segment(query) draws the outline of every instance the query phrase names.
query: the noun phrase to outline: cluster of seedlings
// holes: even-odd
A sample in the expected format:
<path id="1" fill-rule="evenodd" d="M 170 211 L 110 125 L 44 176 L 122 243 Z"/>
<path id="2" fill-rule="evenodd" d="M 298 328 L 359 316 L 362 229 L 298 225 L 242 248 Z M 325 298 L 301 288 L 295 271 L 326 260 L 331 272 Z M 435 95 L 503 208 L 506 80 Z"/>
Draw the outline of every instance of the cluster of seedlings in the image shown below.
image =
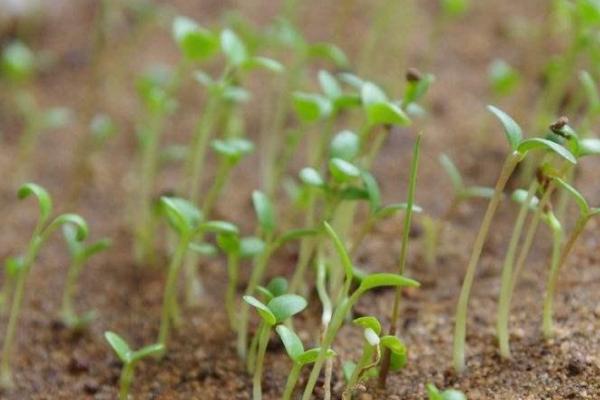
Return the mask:
<path id="1" fill-rule="evenodd" d="M 225 257 L 227 286 L 223 302 L 238 354 L 252 378 L 252 399 L 261 400 L 268 341 L 278 336 L 288 354 L 291 368 L 280 398 L 310 400 L 321 376 L 326 399 L 334 395 L 350 400 L 364 381 L 376 378 L 383 387 L 389 374 L 403 369 L 408 364 L 408 349 L 398 332 L 403 288 L 418 288 L 420 283 L 406 276 L 411 224 L 416 217 L 424 228 L 424 260 L 435 266 L 439 242 L 444 240 L 444 231 L 462 203 L 479 197 L 489 202 L 474 244 L 456 309 L 454 340 L 454 367 L 458 373 L 464 371 L 468 303 L 476 271 L 495 213 L 504 200 L 506 184 L 520 164 L 519 188 L 510 197 L 519 207 L 502 268 L 497 320 L 497 335 L 501 357 L 510 357 L 509 324 L 512 296 L 542 220 L 551 230 L 552 242 L 542 320 L 543 335 L 548 338 L 553 335 L 553 305 L 559 275 L 589 220 L 600 214 L 573 185 L 579 158 L 600 154 L 600 140 L 588 136 L 589 125 L 600 112 L 598 91 L 590 73 L 580 74 L 588 105 L 579 133 L 562 117 L 542 137 L 524 136 L 521 127 L 504 111 L 489 105 L 490 112 L 500 121 L 510 146 L 494 188 L 466 184 L 453 161 L 444 153 L 439 160 L 455 191 L 446 212 L 439 216 L 425 213 L 415 200 L 422 134 L 414 135 L 405 201 L 385 204 L 372 166 L 390 135 L 408 135 L 411 122 L 427 115 L 424 98 L 434 78 L 411 68 L 407 73 L 403 95 L 396 99 L 375 83 L 351 72 L 345 53 L 330 43 L 309 43 L 290 22 L 296 6 L 293 1 L 287 5 L 288 19 L 280 19 L 265 32 L 228 28 L 216 32 L 186 17 L 174 17 L 171 31 L 182 56 L 175 68 L 154 67 L 141 74 L 135 84 L 143 110 L 137 121 L 138 144 L 131 209 L 136 211 L 132 224 L 135 260 L 141 265 L 158 265 L 160 252 L 169 254 L 156 342 L 135 352 L 117 333 L 105 332 L 105 338 L 123 364 L 118 398 L 128 399 L 136 363 L 151 355 L 158 361 L 169 351 L 170 333 L 182 325 L 187 306 L 202 301 L 203 291 L 199 268 L 207 258 L 220 254 Z M 88 225 L 76 214 L 53 215 L 52 199 L 41 186 L 28 182 L 18 190 L 19 198 L 35 197 L 39 204 L 39 220 L 21 256 L 7 259 L 0 305 L 8 315 L 0 368 L 0 383 L 8 389 L 12 384 L 10 362 L 27 280 L 40 251 L 51 234 L 61 226 L 71 259 L 59 314 L 66 327 L 82 330 L 94 319 L 94 312 L 79 313 L 74 302 L 78 277 L 92 256 L 111 247 L 109 238 L 87 244 Z M 69 114 L 64 108 L 40 110 L 30 90 L 36 67 L 35 55 L 23 44 L 17 41 L 3 49 L 2 72 L 25 125 L 19 152 L 20 170 L 14 179 L 26 177 L 36 139 L 42 131 L 65 125 Z M 214 218 L 236 167 L 259 147 L 261 151 L 261 189 L 251 193 L 257 229 L 246 234 L 236 222 Z M 358 251 L 380 221 L 400 214 L 403 218 L 398 263 L 394 272 L 368 272 L 356 266 Z M 177 112 L 178 93 L 192 80 L 205 92 L 202 110 L 187 144 L 176 148 L 164 145 L 167 120 Z M 253 95 L 245 85 L 260 70 L 270 75 L 270 90 L 280 95 L 272 104 L 257 146 L 246 133 L 244 105 Z M 538 113 L 547 123 L 565 89 L 567 72 L 576 65 L 572 59 L 585 50 L 579 43 L 596 21 L 586 21 L 574 36 L 572 48 L 552 74 L 552 79 Z M 88 135 L 75 164 L 75 198 L 91 172 L 87 161 L 118 129 L 109 116 L 100 114 L 93 117 Z M 383 287 L 393 288 L 395 293 L 389 316 L 363 316 L 352 320 L 354 306 L 373 289 Z M 308 350 L 294 329 L 294 317 L 305 310 L 314 291 L 320 303 L 320 325 Z M 497 100 L 511 93 L 520 83 L 517 71 L 499 59 L 490 66 L 490 85 Z M 356 360 L 340 360 L 335 348 L 341 327 L 350 321 L 363 332 L 362 350 Z M 175 192 L 156 199 L 157 179 L 166 158 L 181 162 L 182 175 Z M 289 277 L 271 277 L 272 258 L 285 245 L 298 246 L 298 257 Z M 442 1 L 441 25 L 469 11 L 469 1 Z M 454 388 L 440 391 L 431 383 L 425 387 L 429 400 L 462 400 L 466 396 Z M 314 90 L 301 90 L 304 74 L 312 74 L 312 60 L 331 66 L 318 71 Z M 332 393 L 333 365 L 340 365 L 346 383 L 341 393 Z M 211 169 L 208 152 L 214 152 L 216 166 L 208 189 L 202 185 Z M 570 15 L 575 24 L 581 17 L 584 1 L 577 1 Z M 273 200 L 285 190 L 291 206 L 284 208 Z M 576 203 L 579 215 L 572 227 L 568 204 Z M 248 281 L 241 280 L 240 265 L 251 263 Z M 281 62 L 263 55 L 280 53 L 292 58 Z M 303 371 L 308 373 L 304 388 L 297 388 Z M 185 288 L 180 299 L 178 288 L 183 279 Z"/>

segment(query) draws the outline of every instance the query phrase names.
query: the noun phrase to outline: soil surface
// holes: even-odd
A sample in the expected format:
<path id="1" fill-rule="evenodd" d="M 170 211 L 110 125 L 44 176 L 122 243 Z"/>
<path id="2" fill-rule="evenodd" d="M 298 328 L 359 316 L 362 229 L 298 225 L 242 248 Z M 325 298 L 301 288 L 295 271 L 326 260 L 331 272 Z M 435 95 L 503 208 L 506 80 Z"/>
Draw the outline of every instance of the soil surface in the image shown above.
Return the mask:
<path id="1" fill-rule="evenodd" d="M 115 244 L 109 251 L 94 258 L 81 277 L 77 305 L 80 312 L 94 308 L 98 316 L 87 331 L 76 336 L 58 322 L 57 313 L 69 258 L 59 235 L 42 251 L 28 282 L 24 310 L 18 325 L 17 346 L 13 362 L 16 390 L 0 395 L 4 399 L 115 399 L 120 365 L 102 336 L 109 329 L 122 334 L 134 348 L 153 342 L 158 331 L 164 276 L 162 269 L 135 265 L 131 253 L 129 194 L 134 160 L 134 121 L 140 110 L 131 81 L 147 62 L 175 63 L 179 57 L 169 34 L 168 21 L 152 20 L 140 24 L 123 17 L 100 64 L 107 83 L 97 93 L 92 90 L 94 71 L 89 62 L 94 1 L 67 1 L 42 21 L 31 39 L 34 46 L 56 56 L 34 86 L 41 105 L 72 106 L 79 118 L 66 129 L 41 136 L 30 178 L 44 185 L 53 194 L 58 211 L 67 211 L 73 156 L 92 110 L 105 111 L 117 117 L 122 131 L 93 162 L 93 179 L 69 211 L 79 212 L 89 221 L 94 239 L 109 235 Z M 356 396 L 360 399 L 425 399 L 425 383 L 460 388 L 472 399 L 600 399 L 600 224 L 592 221 L 561 275 L 556 302 L 557 337 L 549 342 L 541 339 L 541 307 L 548 265 L 549 235 L 542 230 L 515 294 L 511 325 L 512 361 L 502 361 L 498 355 L 494 332 L 499 272 L 515 211 L 505 203 L 497 217 L 481 261 L 470 306 L 468 332 L 468 373 L 457 378 L 450 369 L 453 316 L 463 272 L 486 202 L 474 201 L 461 208 L 448 224 L 441 239 L 438 265 L 427 267 L 423 260 L 423 229 L 417 217 L 413 229 L 407 274 L 423 283 L 423 288 L 405 293 L 400 334 L 411 350 L 407 368 L 391 377 L 385 392 L 371 382 Z M 437 9 L 432 1 L 407 1 L 410 26 L 392 26 L 368 64 L 369 77 L 400 91 L 407 66 L 416 66 L 433 72 L 437 79 L 428 98 L 431 115 L 413 128 L 392 134 L 374 168 L 386 201 L 403 201 L 415 129 L 424 129 L 423 153 L 416 201 L 433 215 L 442 215 L 449 202 L 452 190 L 436 159 L 441 152 L 447 152 L 457 163 L 468 182 L 492 186 L 499 170 L 506 147 L 499 126 L 485 113 L 484 105 L 493 100 L 527 126 L 529 111 L 539 92 L 538 67 L 562 44 L 539 41 L 536 27 L 544 22 L 545 0 L 513 2 L 477 1 L 468 17 L 445 26 L 434 45 L 430 41 Z M 139 363 L 132 392 L 137 399 L 250 399 L 251 381 L 234 351 L 234 336 L 229 329 L 223 306 L 226 273 L 223 259 L 213 259 L 200 266 L 206 292 L 199 306 L 185 310 L 185 325 L 173 335 L 168 354 L 162 361 L 148 360 Z M 376 2 L 349 0 L 343 25 L 330 23 L 340 11 L 338 0 L 303 1 L 302 29 L 312 41 L 341 39 L 340 46 L 357 60 Z M 4 179 L 0 185 L 0 259 L 22 252 L 37 216 L 34 201 L 18 202 L 11 179 Z M 160 2 L 207 25 L 216 25 L 224 11 L 236 8 L 258 24 L 267 24 L 277 12 L 277 2 L 265 0 L 189 1 Z M 218 206 L 214 216 L 232 220 L 250 233 L 254 223 L 249 196 L 258 185 L 258 155 L 252 156 L 238 168 L 226 194 L 227 201 Z M 393 219 L 380 224 L 361 249 L 356 263 L 370 271 L 394 271 L 403 221 Z M 493 99 L 487 84 L 487 65 L 498 56 L 524 70 L 523 86 L 511 99 Z M 180 96 L 181 107 L 167 125 L 165 142 L 185 143 L 201 103 L 196 86 L 190 85 Z M 4 103 L 0 107 L 0 170 L 7 177 L 13 169 L 21 124 Z M 267 355 L 264 388 L 264 399 L 278 399 L 290 367 L 284 348 L 273 338 Z M 600 204 L 600 162 L 592 160 L 584 162 L 577 183 L 593 204 Z M 394 292 L 383 290 L 368 294 L 355 309 L 358 314 L 377 315 L 385 324 Z M 357 359 L 362 335 L 356 328 L 345 326 L 335 345 L 339 360 Z M 320 311 L 314 294 L 309 309 L 297 318 L 296 327 L 307 345 L 313 343 Z M 298 249 L 292 245 L 281 250 L 272 261 L 268 275 L 290 274 Z M 156 193 L 175 188 L 180 167 L 168 164 L 159 178 Z M 247 128 L 252 137 L 259 123 L 249 107 Z M 336 363 L 334 385 L 336 397 L 342 387 L 341 367 Z M 6 317 L 0 319 L 0 332 L 5 331 Z"/>

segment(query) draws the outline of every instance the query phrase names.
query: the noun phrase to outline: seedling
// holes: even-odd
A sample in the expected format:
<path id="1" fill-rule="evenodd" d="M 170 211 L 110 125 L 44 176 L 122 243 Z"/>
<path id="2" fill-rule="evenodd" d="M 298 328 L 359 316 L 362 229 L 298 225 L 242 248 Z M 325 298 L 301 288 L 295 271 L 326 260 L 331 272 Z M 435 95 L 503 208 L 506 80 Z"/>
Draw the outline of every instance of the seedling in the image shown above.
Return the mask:
<path id="1" fill-rule="evenodd" d="M 518 72 L 509 64 L 505 61 L 500 59 L 495 59 L 490 65 L 488 74 L 491 87 L 493 94 L 497 97 L 504 97 L 510 95 L 518 86 L 521 78 Z"/>
<path id="2" fill-rule="evenodd" d="M 22 264 L 18 265 L 15 285 L 12 297 L 10 313 L 4 338 L 0 368 L 0 385 L 7 388 L 12 387 L 12 376 L 10 366 L 10 359 L 19 316 L 24 296 L 25 285 L 30 272 L 39 252 L 52 233 L 59 227 L 66 224 L 73 225 L 76 229 L 75 240 L 83 241 L 88 236 L 88 227 L 86 222 L 79 216 L 75 214 L 63 214 L 52 218 L 52 199 L 45 189 L 34 183 L 27 183 L 19 188 L 18 196 L 21 200 L 35 195 L 39 206 L 39 218 L 31 238 L 26 249 Z"/>
<path id="3" fill-rule="evenodd" d="M 71 261 L 68 272 L 62 298 L 61 313 L 62 319 L 66 326 L 77 329 L 85 327 L 94 317 L 94 312 L 88 312 L 79 317 L 74 309 L 73 300 L 75 293 L 77 281 L 82 270 L 90 258 L 94 255 L 107 249 L 111 246 L 111 239 L 103 239 L 87 245 L 77 239 L 77 232 L 73 226 L 66 224 L 63 228 L 63 234 L 71 257 Z"/>
<path id="4" fill-rule="evenodd" d="M 320 351 L 320 348 L 313 348 L 306 351 L 301 341 L 294 331 L 284 325 L 277 325 L 276 331 L 285 347 L 287 353 L 292 361 L 293 365 L 288 377 L 282 397 L 282 400 L 289 400 L 291 399 L 302 369 L 305 366 L 314 363 Z M 326 352 L 326 357 L 330 358 L 335 356 L 335 352 L 330 349 Z"/>
<path id="5" fill-rule="evenodd" d="M 453 354 L 453 362 L 455 371 L 459 373 L 465 369 L 465 344 L 468 303 L 477 265 L 495 213 L 502 197 L 502 193 L 507 182 L 518 163 L 522 161 L 531 150 L 542 150 L 551 152 L 573 164 L 577 162 L 574 156 L 564 147 L 547 139 L 537 138 L 524 139 L 520 126 L 507 114 L 495 107 L 488 106 L 489 110 L 498 118 L 503 126 L 505 134 L 510 146 L 511 151 L 504 161 L 501 172 L 494 189 L 494 193 L 489 203 L 480 228 L 475 240 L 458 301 L 455 322 Z"/>
<path id="6" fill-rule="evenodd" d="M 129 399 L 130 388 L 133 381 L 136 364 L 144 358 L 160 354 L 165 350 L 163 344 L 154 344 L 146 346 L 136 351 L 133 351 L 123 338 L 111 331 L 108 331 L 104 333 L 105 338 L 120 360 L 123 364 L 123 366 L 119 382 L 119 400 L 125 400 Z"/>
<path id="7" fill-rule="evenodd" d="M 426 387 L 428 398 L 428 400 L 467 400 L 467 397 L 461 391 L 454 389 L 447 389 L 441 392 L 439 390 L 434 384 L 430 383 L 426 385 Z"/>
<path id="8" fill-rule="evenodd" d="M 298 295 L 290 294 L 283 294 L 272 299 L 266 304 L 251 296 L 244 296 L 244 301 L 256 309 L 261 319 L 257 334 L 258 338 L 258 347 L 254 369 L 253 386 L 253 400 L 262 400 L 262 374 L 265 354 L 271 331 L 273 327 L 287 320 L 294 315 L 300 312 L 306 308 L 307 304 L 306 300 Z"/>
<path id="9" fill-rule="evenodd" d="M 5 261 L 4 268 L 4 281 L 0 295 L 0 310 L 3 315 L 6 311 L 9 304 L 9 299 L 13 291 L 17 276 L 19 271 L 23 266 L 23 257 L 10 257 Z"/>
<path id="10" fill-rule="evenodd" d="M 12 83 L 17 85 L 25 82 L 31 78 L 35 71 L 36 63 L 35 56 L 31 50 L 23 43 L 19 41 L 15 41 L 4 47 L 2 54 L 1 66 L 2 76 Z"/>
<path id="11" fill-rule="evenodd" d="M 377 273 L 363 276 L 359 287 L 350 294 L 350 287 L 354 277 L 354 269 L 349 256 L 341 240 L 327 222 L 323 223 L 326 232 L 332 241 L 340 259 L 346 277 L 340 300 L 335 308 L 331 321 L 327 328 L 322 341 L 319 354 L 315 361 L 302 397 L 303 400 L 309 400 L 311 396 L 324 362 L 327 357 L 327 352 L 330 348 L 337 334 L 345 319 L 351 313 L 352 308 L 363 295 L 370 290 L 379 287 L 418 287 L 419 283 L 413 280 L 397 274 L 383 273 Z"/>

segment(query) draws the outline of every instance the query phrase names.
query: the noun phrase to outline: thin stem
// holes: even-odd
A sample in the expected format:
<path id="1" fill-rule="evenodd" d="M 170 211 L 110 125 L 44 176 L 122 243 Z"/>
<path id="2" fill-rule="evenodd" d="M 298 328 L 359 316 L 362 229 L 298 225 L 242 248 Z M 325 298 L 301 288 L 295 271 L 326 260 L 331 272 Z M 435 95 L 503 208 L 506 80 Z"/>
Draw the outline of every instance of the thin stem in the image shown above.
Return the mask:
<path id="1" fill-rule="evenodd" d="M 161 344 L 166 348 L 170 328 L 173 309 L 173 302 L 176 302 L 176 292 L 177 282 L 179 277 L 183 259 L 188 247 L 189 241 L 189 237 L 183 234 L 180 238 L 174 254 L 168 269 L 168 272 L 163 301 L 160 328 L 157 342 Z"/>
<path id="2" fill-rule="evenodd" d="M 65 286 L 63 293 L 61 309 L 61 313 L 64 320 L 68 324 L 76 319 L 76 315 L 73 304 L 73 299 L 76 286 L 76 282 L 84 262 L 84 260 L 79 257 L 75 257 L 70 266 L 67 276 Z"/>
<path id="3" fill-rule="evenodd" d="M 298 363 L 294 362 L 293 366 L 288 376 L 285 387 L 282 397 L 282 400 L 290 400 L 293 393 L 301 371 L 302 365 Z"/>
<path id="4" fill-rule="evenodd" d="M 521 154 L 517 152 L 512 152 L 506 159 L 495 187 L 494 194 L 489 203 L 479 231 L 474 243 L 472 252 L 466 272 L 457 307 L 455 322 L 453 350 L 453 362 L 454 368 L 457 373 L 461 373 L 465 368 L 465 346 L 468 303 L 471 289 L 475 276 L 476 269 L 494 216 L 502 197 L 502 194 L 507 182 L 521 158 Z"/>
<path id="5" fill-rule="evenodd" d="M 264 361 L 267 345 L 269 340 L 270 332 L 271 328 L 262 322 L 262 328 L 260 334 L 256 364 L 254 372 L 253 383 L 253 400 L 262 400 L 262 378 Z"/>
<path id="6" fill-rule="evenodd" d="M 239 273 L 239 254 L 235 253 L 229 253 L 227 257 L 228 281 L 226 295 L 225 304 L 231 327 L 233 330 L 237 330 L 236 307 L 236 296 Z"/>
<path id="7" fill-rule="evenodd" d="M 359 379 L 366 366 L 369 364 L 373 356 L 374 351 L 374 347 L 367 342 L 365 342 L 363 346 L 363 350 L 362 355 L 355 367 L 352 375 L 348 382 L 346 389 L 344 392 L 344 396 L 351 396 L 351 395 L 359 381 Z"/>
<path id="8" fill-rule="evenodd" d="M 526 199 L 521 205 L 513 230 L 502 268 L 500 297 L 499 298 L 497 316 L 497 333 L 500 349 L 500 353 L 503 358 L 510 358 L 509 335 L 508 321 L 510 310 L 510 292 L 512 280 L 512 275 L 516 252 L 530 205 L 538 186 L 537 181 L 533 181 L 529 188 Z"/>
<path id="9" fill-rule="evenodd" d="M 119 400 L 128 400 L 131 384 L 133 380 L 134 372 L 134 363 L 124 363 L 120 378 Z"/>

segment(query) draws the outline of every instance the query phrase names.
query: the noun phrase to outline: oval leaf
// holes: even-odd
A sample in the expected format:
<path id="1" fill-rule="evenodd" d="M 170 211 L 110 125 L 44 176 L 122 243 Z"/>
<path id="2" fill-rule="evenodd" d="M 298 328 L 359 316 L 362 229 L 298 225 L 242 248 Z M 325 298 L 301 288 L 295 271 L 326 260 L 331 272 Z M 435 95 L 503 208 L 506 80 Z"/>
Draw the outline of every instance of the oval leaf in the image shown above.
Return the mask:
<path id="1" fill-rule="evenodd" d="M 419 287 L 420 283 L 414 280 L 402 276 L 397 274 L 387 273 L 375 273 L 377 274 L 366 275 L 361 282 L 358 291 L 363 292 L 374 288 L 387 286 L 392 287 Z"/>
<path id="2" fill-rule="evenodd" d="M 125 340 L 115 333 L 110 331 L 104 333 L 105 338 L 113 349 L 119 358 L 124 364 L 128 364 L 131 360 L 131 350 L 129 346 L 125 341 Z"/>
<path id="3" fill-rule="evenodd" d="M 552 141 L 546 139 L 538 138 L 533 138 L 524 140 L 518 145 L 517 150 L 520 154 L 525 154 L 529 151 L 538 149 L 549 150 L 562 157 L 568 161 L 573 164 L 577 163 L 575 156 L 571 152 L 561 145 Z"/>
<path id="4" fill-rule="evenodd" d="M 259 301 L 259 300 L 252 296 L 244 295 L 243 300 L 250 305 L 257 309 L 257 311 L 261 317 L 267 324 L 271 326 L 276 324 L 277 320 L 276 316 L 273 313 L 265 304 Z"/>
<path id="5" fill-rule="evenodd" d="M 276 227 L 276 223 L 274 211 L 271 203 L 269 199 L 265 194 L 260 191 L 254 191 L 252 195 L 252 199 L 255 212 L 261 229 L 266 233 L 272 233 Z"/>
<path id="6" fill-rule="evenodd" d="M 306 308 L 307 304 L 306 300 L 302 297 L 294 294 L 285 294 L 274 298 L 266 305 L 275 318 L 276 322 L 280 323 L 286 320 L 292 316 L 300 312 Z"/>
<path id="7" fill-rule="evenodd" d="M 503 126 L 506 137 L 509 143 L 512 150 L 515 151 L 518 147 L 522 140 L 522 130 L 518 124 L 507 114 L 501 110 L 489 104 L 488 110 L 494 114 L 500 121 Z"/>
<path id="8" fill-rule="evenodd" d="M 279 325 L 276 327 L 276 331 L 283 343 L 287 353 L 294 362 L 296 362 L 299 356 L 304 352 L 304 348 L 302 343 L 299 337 L 290 329 L 284 325 Z"/>

